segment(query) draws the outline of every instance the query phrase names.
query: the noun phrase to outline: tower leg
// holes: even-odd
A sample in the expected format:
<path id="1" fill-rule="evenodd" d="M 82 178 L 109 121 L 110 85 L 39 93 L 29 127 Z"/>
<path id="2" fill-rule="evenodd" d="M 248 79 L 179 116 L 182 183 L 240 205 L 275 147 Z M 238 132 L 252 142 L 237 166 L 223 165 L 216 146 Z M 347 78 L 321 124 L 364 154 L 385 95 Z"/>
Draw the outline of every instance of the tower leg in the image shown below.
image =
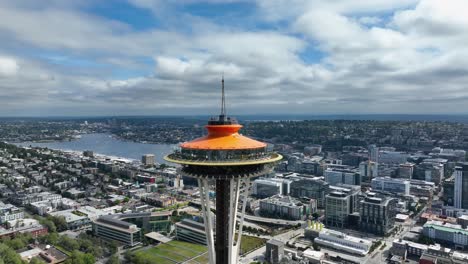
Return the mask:
<path id="1" fill-rule="evenodd" d="M 238 235 L 237 239 L 233 248 L 234 248 L 233 260 L 232 263 L 236 263 L 239 255 L 241 240 L 243 230 L 243 226 L 246 207 L 247 199 L 249 193 L 250 187 L 250 180 L 251 179 L 247 178 L 241 180 L 241 186 L 243 186 L 243 188 L 241 192 L 242 197 L 240 197 L 242 200 L 242 207 L 241 216 L 239 224 Z"/>
<path id="2" fill-rule="evenodd" d="M 216 246 L 216 264 L 229 264 L 229 248 L 230 244 L 228 240 L 229 231 L 228 230 L 229 218 L 230 200 L 230 188 L 231 182 L 228 180 L 216 180 Z"/>
<path id="3" fill-rule="evenodd" d="M 198 179 L 198 183 L 200 194 L 200 200 L 202 208 L 202 214 L 204 221 L 205 230 L 207 239 L 208 255 L 210 264 L 216 264 L 215 257 L 216 255 L 214 246 L 213 225 L 213 221 L 211 211 L 209 196 L 209 185 L 207 179 Z"/>

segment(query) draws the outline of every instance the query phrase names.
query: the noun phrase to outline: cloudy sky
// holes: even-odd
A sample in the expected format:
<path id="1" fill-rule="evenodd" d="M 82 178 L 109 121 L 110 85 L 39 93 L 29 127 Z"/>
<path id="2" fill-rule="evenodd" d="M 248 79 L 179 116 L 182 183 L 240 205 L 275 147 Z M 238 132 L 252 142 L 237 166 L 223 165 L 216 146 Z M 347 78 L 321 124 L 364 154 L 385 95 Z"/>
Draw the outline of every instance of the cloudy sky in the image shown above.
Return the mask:
<path id="1" fill-rule="evenodd" d="M 82 0 L 78 1 L 54 0 L 0 0 L 0 116 L 101 115 L 122 115 L 209 114 L 218 112 L 220 81 L 223 71 L 226 82 L 228 114 L 304 113 L 309 114 L 385 113 L 468 113 L 468 1 L 464 0 L 228 0 Z"/>

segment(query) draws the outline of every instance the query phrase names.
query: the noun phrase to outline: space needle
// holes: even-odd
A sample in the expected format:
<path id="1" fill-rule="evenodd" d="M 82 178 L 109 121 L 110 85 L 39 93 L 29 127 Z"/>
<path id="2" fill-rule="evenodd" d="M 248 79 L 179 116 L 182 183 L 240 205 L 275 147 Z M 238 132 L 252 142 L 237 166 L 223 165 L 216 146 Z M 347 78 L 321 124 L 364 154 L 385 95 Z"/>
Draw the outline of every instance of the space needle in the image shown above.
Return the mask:
<path id="1" fill-rule="evenodd" d="M 198 182 L 202 212 L 207 240 L 209 264 L 233 264 L 238 263 L 238 259 L 247 199 L 251 184 L 249 179 L 271 172 L 275 163 L 282 159 L 281 155 L 268 150 L 267 144 L 242 135 L 238 133 L 242 127 L 235 119 L 227 116 L 223 77 L 222 81 L 221 114 L 217 117 L 211 118 L 206 126 L 208 132 L 206 136 L 180 144 L 180 148 L 173 153 L 163 157 L 166 161 L 182 165 L 181 173 L 185 176 L 196 178 Z M 210 188 L 214 188 L 216 195 L 216 209 L 215 234 L 213 230 L 213 223 L 209 195 Z M 242 209 L 238 212 L 240 198 L 242 202 Z"/>

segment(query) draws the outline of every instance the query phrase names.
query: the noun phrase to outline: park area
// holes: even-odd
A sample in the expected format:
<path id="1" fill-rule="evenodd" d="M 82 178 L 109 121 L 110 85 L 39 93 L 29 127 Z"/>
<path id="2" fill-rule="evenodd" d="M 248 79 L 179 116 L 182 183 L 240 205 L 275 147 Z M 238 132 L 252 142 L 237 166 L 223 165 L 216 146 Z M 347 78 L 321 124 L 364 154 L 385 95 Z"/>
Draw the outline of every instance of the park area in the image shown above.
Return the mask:
<path id="1" fill-rule="evenodd" d="M 156 246 L 148 249 L 134 251 L 134 257 L 132 261 L 137 264 L 141 263 L 148 264 L 173 264 L 177 263 L 198 264 L 204 264 L 208 263 L 207 246 L 174 240 L 167 243 Z M 265 244 L 265 240 L 260 238 L 248 236 L 243 236 L 241 244 L 241 252 L 248 252 Z"/>
<path id="2" fill-rule="evenodd" d="M 202 245 L 190 243 L 179 241 L 170 241 L 170 242 L 153 247 L 148 249 L 135 252 L 135 262 L 148 263 L 162 264 L 187 263 L 199 263 L 201 264 L 208 263 L 207 247 Z"/>

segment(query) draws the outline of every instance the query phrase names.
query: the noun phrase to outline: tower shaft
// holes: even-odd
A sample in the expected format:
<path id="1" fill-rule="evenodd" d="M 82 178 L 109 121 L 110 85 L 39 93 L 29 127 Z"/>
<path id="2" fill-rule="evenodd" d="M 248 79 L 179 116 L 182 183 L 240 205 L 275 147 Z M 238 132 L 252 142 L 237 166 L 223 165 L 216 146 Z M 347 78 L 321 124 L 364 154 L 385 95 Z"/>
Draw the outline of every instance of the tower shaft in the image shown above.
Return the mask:
<path id="1" fill-rule="evenodd" d="M 216 180 L 216 242 L 215 246 L 216 252 L 216 263 L 229 263 L 229 248 L 231 241 L 229 241 L 229 230 L 228 226 L 229 220 L 229 212 L 231 199 L 230 194 L 230 180 Z"/>

